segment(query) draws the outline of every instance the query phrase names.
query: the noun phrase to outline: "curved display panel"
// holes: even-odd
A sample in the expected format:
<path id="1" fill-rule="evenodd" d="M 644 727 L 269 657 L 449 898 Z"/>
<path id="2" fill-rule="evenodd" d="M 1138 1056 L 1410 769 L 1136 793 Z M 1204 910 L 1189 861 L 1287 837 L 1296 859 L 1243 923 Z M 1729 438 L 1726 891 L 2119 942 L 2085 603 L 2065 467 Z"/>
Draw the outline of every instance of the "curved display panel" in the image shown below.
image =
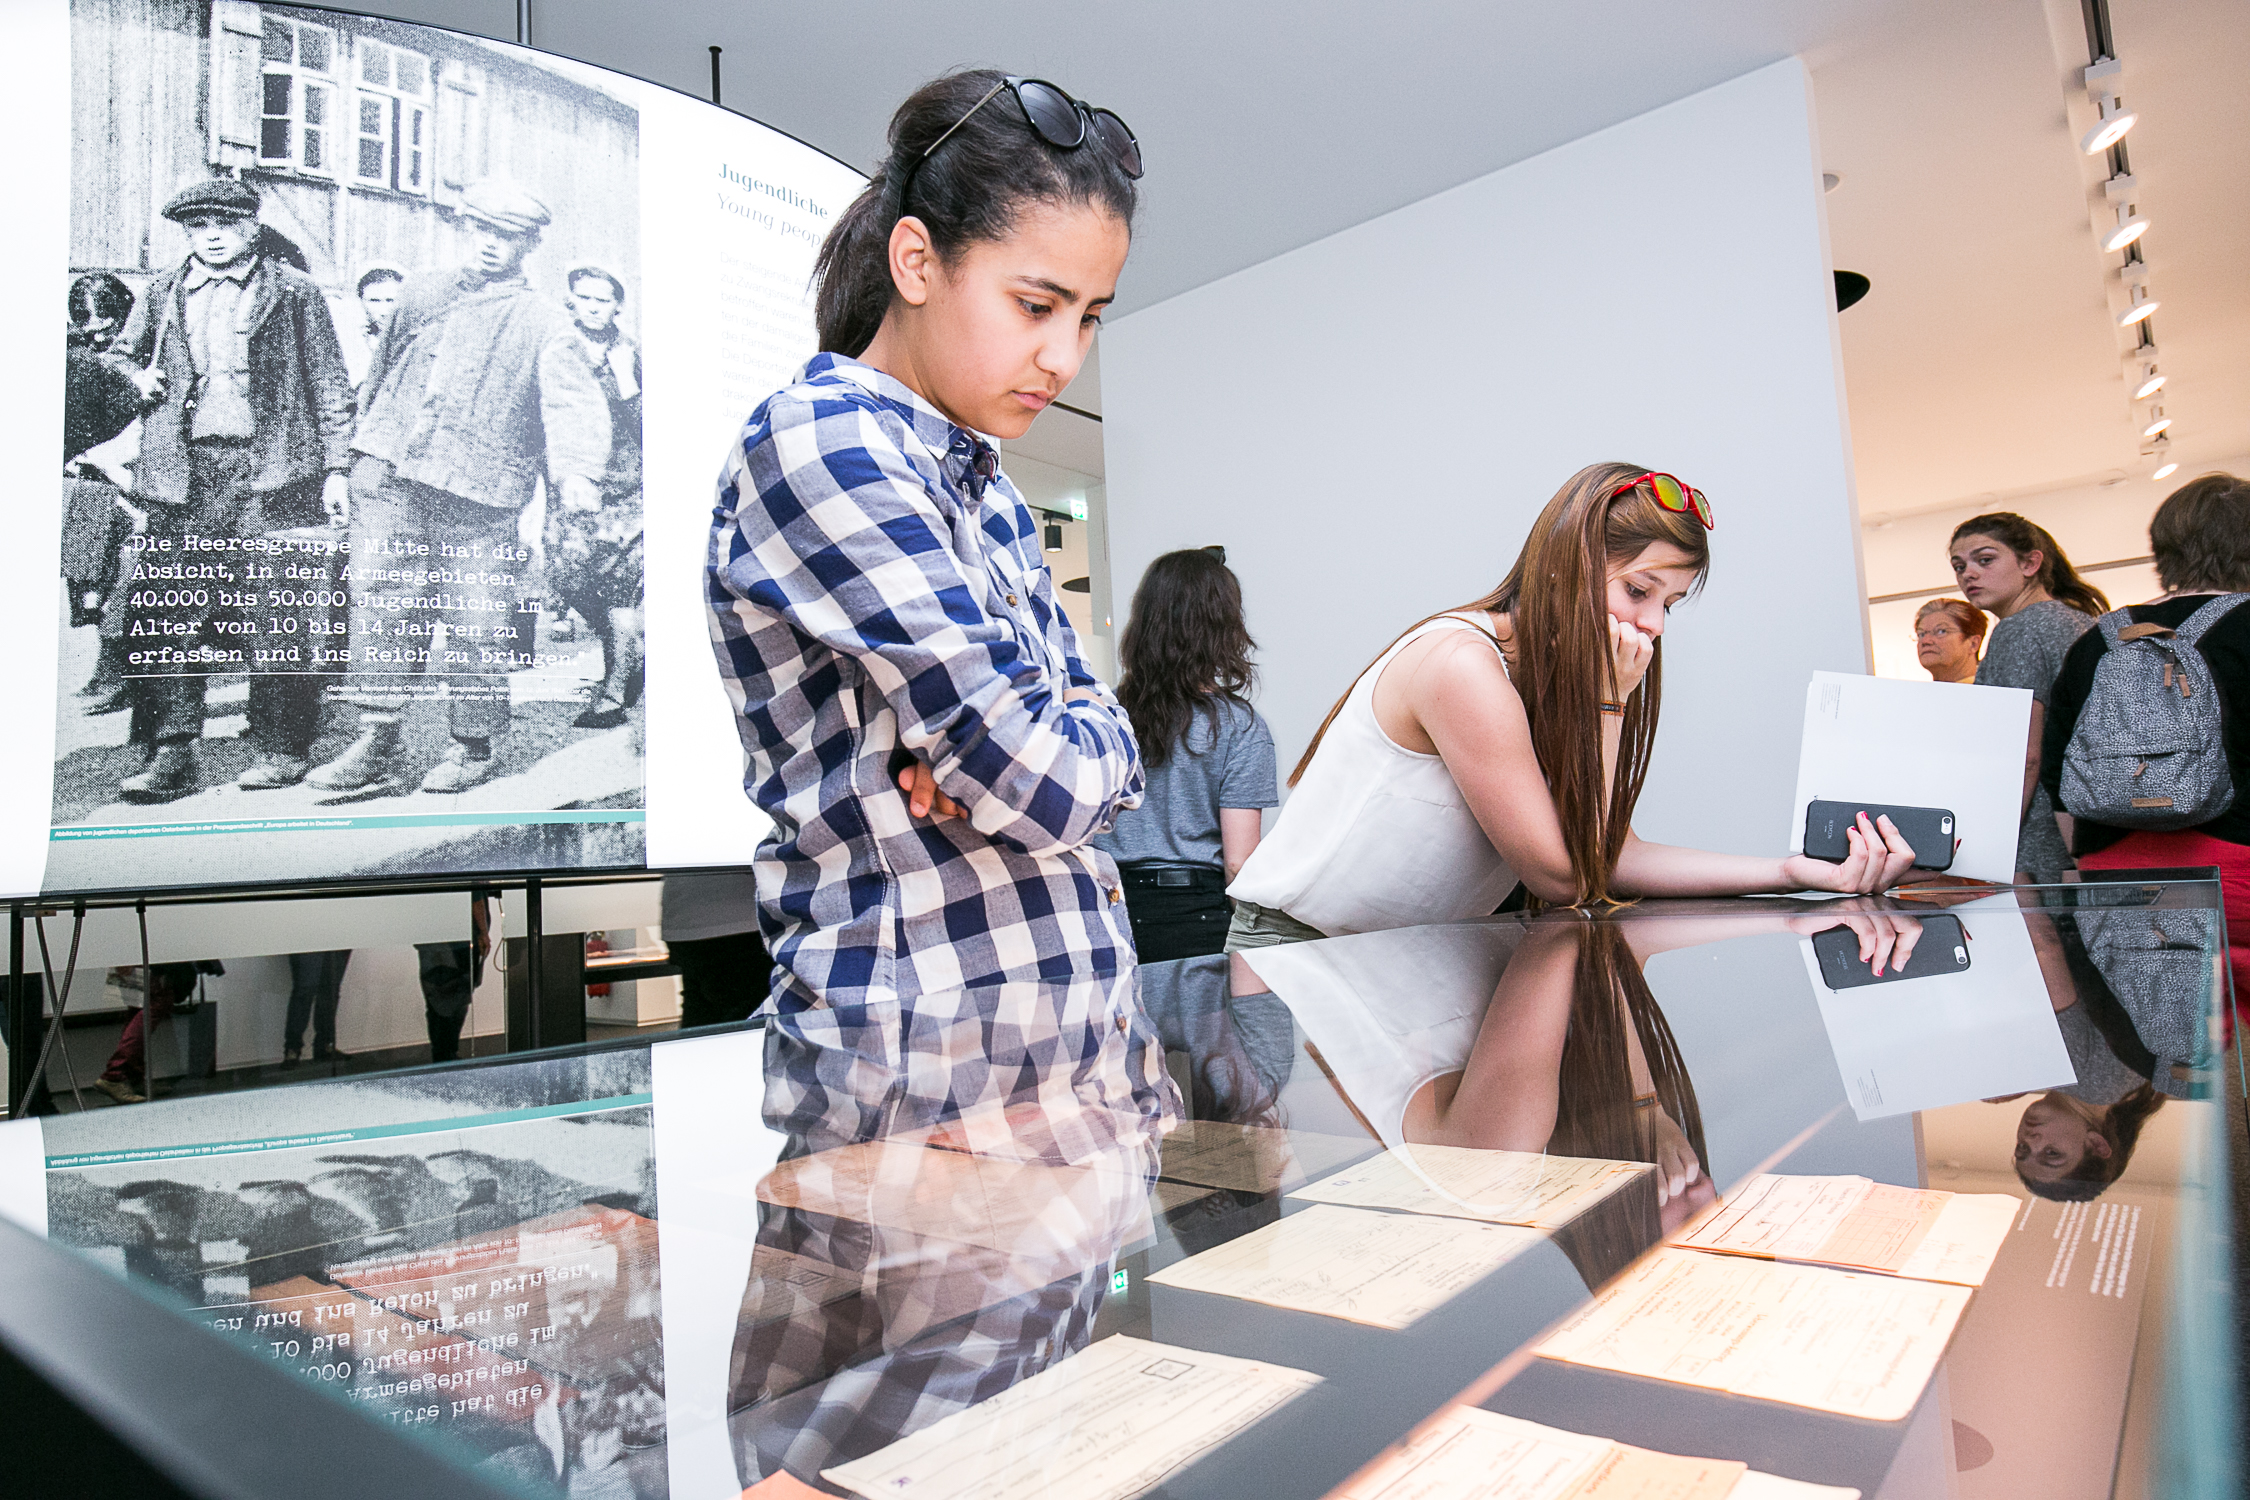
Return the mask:
<path id="1" fill-rule="evenodd" d="M 0 868 L 12 893 L 746 862 L 762 822 L 740 790 L 740 753 L 705 639 L 698 578 L 715 474 L 734 428 L 815 349 L 807 282 L 818 243 L 864 179 L 824 154 L 740 116 L 629 77 L 474 36 L 346 13 L 224 0 L 49 0 L 9 11 L 17 55 L 69 61 L 27 70 L 31 98 L 10 103 L 30 155 L 68 164 L 62 192 L 24 197 L 45 288 L 67 291 L 66 358 L 13 371 L 8 427 L 25 494 L 51 494 L 29 459 L 64 431 L 64 484 L 7 551 L 19 687 L 10 820 L 0 831 Z M 53 348 L 54 323 L 19 312 L 18 348 Z"/>

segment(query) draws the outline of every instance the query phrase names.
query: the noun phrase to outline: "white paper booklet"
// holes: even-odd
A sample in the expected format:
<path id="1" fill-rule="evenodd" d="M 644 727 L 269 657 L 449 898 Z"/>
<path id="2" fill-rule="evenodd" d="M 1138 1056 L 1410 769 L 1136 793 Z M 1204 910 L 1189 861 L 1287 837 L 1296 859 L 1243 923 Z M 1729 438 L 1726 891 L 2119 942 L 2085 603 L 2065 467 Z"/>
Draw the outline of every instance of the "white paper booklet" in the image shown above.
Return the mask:
<path id="1" fill-rule="evenodd" d="M 2024 766 L 2033 696 L 2024 690 L 1875 678 L 1863 675 L 1814 672 L 1808 687 L 1796 793 L 1789 810 L 1788 849 L 1802 851 L 1806 808 L 1816 799 L 1944 808 L 1954 813 L 1958 845 L 1949 874 L 2007 884 L 2014 881 Z"/>
<path id="2" fill-rule="evenodd" d="M 1395 1148 L 1290 1193 L 1304 1200 L 1549 1228 L 1559 1227 L 1654 1168 L 1643 1163 L 1546 1155 L 1539 1153 L 1415 1144 Z"/>
<path id="3" fill-rule="evenodd" d="M 1131 1500 L 1237 1432 L 1321 1382 L 1321 1377 L 1294 1369 L 1114 1335 L 992 1397 L 851 1463 L 822 1471 L 822 1478 L 870 1500 L 1040 1500 L 1063 1494 L 1078 1500 Z"/>
<path id="4" fill-rule="evenodd" d="M 1841 1266 L 1925 1280 L 1981 1286 L 2021 1207 L 2021 1200 L 2006 1194 L 1965 1194 L 1899 1187 L 1856 1176 L 1791 1176 L 1762 1173 L 1672 1237 L 1675 1245 L 1719 1253 Z"/>
<path id="5" fill-rule="evenodd" d="M 1415 1433 L 1409 1441 L 1331 1493 L 1327 1500 L 1860 1500 L 1858 1489 L 1815 1485 L 1750 1471 L 1742 1462 L 1677 1456 L 1583 1435 L 1472 1407 L 1453 1407 Z"/>
<path id="6" fill-rule="evenodd" d="M 1913 1411 L 1973 1293 L 1967 1287 L 1664 1248 L 1649 1255 L 1602 1291 L 1591 1305 L 1538 1346 L 1538 1354 L 1564 1361 L 1879 1421 L 1899 1421 Z"/>
<path id="7" fill-rule="evenodd" d="M 1234 1297 L 1391 1329 L 1403 1329 L 1545 1237 L 1537 1231 L 1516 1226 L 1362 1210 L 1320 1204 L 1149 1275 L 1150 1283 Z"/>

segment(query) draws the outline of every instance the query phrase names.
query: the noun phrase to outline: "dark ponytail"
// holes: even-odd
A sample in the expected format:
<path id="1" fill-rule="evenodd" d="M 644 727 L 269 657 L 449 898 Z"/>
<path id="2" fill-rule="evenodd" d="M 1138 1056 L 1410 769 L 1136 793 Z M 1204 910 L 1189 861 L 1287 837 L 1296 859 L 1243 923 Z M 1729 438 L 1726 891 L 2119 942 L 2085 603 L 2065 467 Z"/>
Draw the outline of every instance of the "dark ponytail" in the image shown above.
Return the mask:
<path id="1" fill-rule="evenodd" d="M 1130 229 L 1137 203 L 1135 185 L 1097 140 L 1068 151 L 1051 146 L 1034 131 L 1007 89 L 975 107 L 1006 75 L 982 68 L 944 75 L 913 92 L 892 116 L 887 157 L 825 239 L 815 265 L 816 317 L 821 351 L 856 357 L 872 342 L 895 295 L 888 264 L 888 241 L 897 220 L 910 214 L 922 221 L 941 260 L 949 260 L 967 245 L 1007 238 L 1023 203 L 1092 204 L 1106 209 Z M 942 147 L 923 157 L 943 137 Z"/>
<path id="2" fill-rule="evenodd" d="M 2044 559 L 2034 582 L 2051 597 L 2081 613 L 2097 617 L 2111 611 L 2106 595 L 2078 573 L 2050 532 L 2017 513 L 2001 512 L 1981 515 L 1959 524 L 1952 535 L 1949 546 L 1970 535 L 1986 535 L 2020 556 L 2037 551 Z"/>

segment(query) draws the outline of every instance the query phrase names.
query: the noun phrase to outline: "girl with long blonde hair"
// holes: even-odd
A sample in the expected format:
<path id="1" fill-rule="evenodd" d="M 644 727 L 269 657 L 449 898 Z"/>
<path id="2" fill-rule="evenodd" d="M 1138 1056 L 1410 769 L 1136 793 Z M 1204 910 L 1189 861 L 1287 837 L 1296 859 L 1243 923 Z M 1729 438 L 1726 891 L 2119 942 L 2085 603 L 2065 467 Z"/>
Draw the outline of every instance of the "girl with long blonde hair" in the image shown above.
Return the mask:
<path id="1" fill-rule="evenodd" d="M 1860 893 L 1890 887 L 1913 866 L 1913 851 L 1887 819 L 1858 821 L 1841 865 L 1796 856 L 1761 858 L 1650 844 L 1634 835 L 1630 819 L 1645 781 L 1661 705 L 1661 642 L 1670 608 L 1700 588 L 1708 570 L 1712 510 L 1704 495 L 1670 475 L 1611 461 L 1573 474 L 1541 513 L 1506 579 L 1484 597 L 1417 622 L 1362 672 L 1329 714 L 1290 779 L 1296 793 L 1228 891 L 1237 903 L 1230 948 L 1490 914 L 1520 882 L 1536 903 L 1581 906 L 1640 896 L 1695 896 L 1790 890 Z M 1890 957 L 1888 938 L 1871 957 L 1879 967 Z"/>

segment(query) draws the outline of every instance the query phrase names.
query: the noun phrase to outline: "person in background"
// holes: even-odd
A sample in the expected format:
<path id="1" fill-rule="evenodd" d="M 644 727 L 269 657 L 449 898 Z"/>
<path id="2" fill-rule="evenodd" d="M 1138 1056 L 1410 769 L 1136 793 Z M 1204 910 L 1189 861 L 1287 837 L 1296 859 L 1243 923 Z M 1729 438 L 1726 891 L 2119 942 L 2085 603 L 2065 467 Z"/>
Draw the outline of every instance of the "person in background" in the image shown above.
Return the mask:
<path id="1" fill-rule="evenodd" d="M 2040 783 L 2044 718 L 2050 691 L 2068 649 L 2110 607 L 2103 593 L 2080 577 L 2050 533 L 2018 514 L 2005 512 L 1977 516 L 1958 525 L 1950 542 L 1951 568 L 1969 603 L 1996 617 L 1975 683 L 2030 690 L 2034 694 L 2016 869 L 2045 884 L 2060 881 L 2072 865 L 2049 794 Z"/>
<path id="2" fill-rule="evenodd" d="M 148 513 L 148 539 L 183 554 L 186 537 L 236 538 L 338 518 L 345 512 L 352 418 L 350 387 L 331 313 L 320 287 L 301 270 L 260 250 L 259 196 L 249 184 L 218 176 L 175 193 L 161 211 L 184 233 L 190 252 L 177 268 L 152 282 L 112 351 L 164 377 L 144 422 L 131 499 Z M 144 668 L 126 684 L 134 703 L 130 741 L 150 754 L 146 768 L 122 781 L 124 801 L 162 804 L 200 789 L 195 747 L 204 730 L 209 655 L 219 643 L 217 624 L 233 614 L 224 590 L 181 589 L 181 602 L 135 614 L 128 665 Z M 303 781 L 318 726 L 321 680 L 301 671 L 251 673 L 246 715 L 255 759 L 234 782 L 242 790 L 273 790 Z"/>
<path id="3" fill-rule="evenodd" d="M 617 324 L 626 297 L 622 281 L 600 266 L 583 263 L 567 274 L 568 304 L 586 358 L 608 402 L 612 438 L 608 464 L 600 479 L 600 508 L 587 513 L 551 506 L 545 535 L 549 577 L 562 601 L 587 621 L 602 645 L 604 674 L 591 688 L 586 708 L 572 721 L 577 728 L 603 729 L 622 725 L 643 691 L 642 367 L 639 347 Z"/>
<path id="4" fill-rule="evenodd" d="M 2216 865 L 2220 872 L 2237 1001 L 2250 996 L 2250 610 L 2238 607 L 2213 624 L 2196 644 L 2216 684 L 2224 749 L 2235 792 L 2234 803 L 2216 818 L 2195 828 L 2165 831 L 2125 829 L 2072 818 L 2071 846 L 2081 867 L 2092 870 Z M 2150 544 L 2164 595 L 2125 611 L 2131 625 L 2152 624 L 2176 629 L 2216 597 L 2250 591 L 2250 480 L 2215 472 L 2184 485 L 2163 502 L 2150 522 Z M 2043 794 L 2060 805 L 2063 760 L 2108 644 L 2096 629 L 2083 633 L 2061 661 L 2045 723 L 2040 772 Z"/>
<path id="5" fill-rule="evenodd" d="M 755 884 L 749 869 L 737 871 L 668 875 L 662 881 L 660 929 L 672 962 L 680 970 L 682 997 L 681 1030 L 746 1019 L 769 996 L 773 963 L 759 933 Z"/>
<path id="6" fill-rule="evenodd" d="M 482 581 L 436 587 L 415 568 L 376 568 L 385 549 L 410 538 L 430 548 L 430 558 L 513 559 L 520 519 L 546 482 L 551 503 L 568 512 L 595 512 L 611 447 L 610 410 L 567 315 L 527 281 L 524 266 L 552 219 L 547 205 L 513 182 L 487 177 L 464 189 L 457 221 L 465 264 L 408 281 L 361 387 L 359 422 L 350 437 L 350 510 L 356 579 L 351 608 L 352 674 L 336 696 L 361 706 L 359 737 L 343 753 L 302 777 L 311 787 L 351 802 L 420 791 L 453 796 L 498 776 L 513 714 L 508 672 L 492 668 L 531 664 L 533 643 L 517 623 L 523 574 L 516 566 L 465 568 Z M 443 713 L 451 741 L 435 764 L 411 765 L 404 717 Z M 432 626 L 446 628 L 445 653 L 432 649 Z M 384 653 L 367 643 L 378 634 L 393 637 Z"/>
<path id="7" fill-rule="evenodd" d="M 1645 843 L 1630 827 L 1655 739 L 1660 705 L 1660 642 L 1671 608 L 1701 586 L 1710 562 L 1711 507 L 1704 495 L 1671 475 L 1606 461 L 1572 474 L 1540 513 L 1507 577 L 1486 596 L 1412 625 L 1361 674 L 1332 709 L 1291 777 L 1298 790 L 1229 889 L 1236 902 L 1230 949 L 1492 915 L 1520 882 L 1538 903 L 1594 906 L 1616 898 L 1820 890 L 1849 894 L 1885 889 L 1909 875 L 1914 852 L 1888 819 L 1860 819 L 1847 835 L 1851 855 L 1838 865 L 1798 856 L 1761 858 Z M 1878 973 L 1895 955 L 1889 934 L 1871 958 Z M 1896 962 L 1904 963 L 1913 942 L 1896 939 Z"/>
<path id="8" fill-rule="evenodd" d="M 119 1105 L 145 1102 L 145 1096 L 132 1085 L 137 1078 L 154 1090 L 147 1076 L 147 1039 L 150 1026 L 170 1018 L 175 1007 L 194 993 L 198 980 L 199 966 L 191 961 L 148 966 L 148 996 L 132 1010 L 116 1048 L 94 1085 Z M 130 1006 L 142 1000 L 142 967 L 132 966 L 114 970 L 122 994 Z"/>
<path id="9" fill-rule="evenodd" d="M 433 1063 L 458 1059 L 460 1035 L 468 1018 L 475 988 L 481 983 L 484 964 L 491 946 L 488 899 L 482 894 L 471 896 L 472 940 L 415 944 L 418 961 L 419 981 L 425 1002 L 425 1022 Z"/>
<path id="10" fill-rule="evenodd" d="M 368 264 L 358 279 L 355 290 L 362 312 L 362 333 L 371 342 L 379 342 L 387 332 L 397 309 L 407 274 L 403 268 L 384 262 Z"/>
<path id="11" fill-rule="evenodd" d="M 1119 650 L 1123 674 L 1117 692 L 1140 742 L 1148 782 L 1139 808 L 1120 813 L 1112 830 L 1093 841 L 1118 861 L 1138 957 L 1146 964 L 1223 952 L 1232 910 L 1224 889 L 1259 843 L 1262 810 L 1279 804 L 1272 732 L 1247 699 L 1254 675 L 1239 581 L 1212 548 L 1165 553 L 1150 564 L 1134 594 Z"/>
<path id="12" fill-rule="evenodd" d="M 1975 683 L 1988 622 L 1982 611 L 1960 599 L 1940 598 L 1924 602 L 1914 617 L 1918 661 L 1936 682 L 1966 684 Z"/>
<path id="13" fill-rule="evenodd" d="M 304 1034 L 309 1019 L 313 1033 L 313 1055 L 315 1062 L 338 1062 L 349 1057 L 335 1046 L 335 1023 L 340 1000 L 340 987 L 352 950 L 347 949 L 288 954 L 292 983 L 285 1023 L 284 1064 L 295 1064 L 302 1058 Z"/>

